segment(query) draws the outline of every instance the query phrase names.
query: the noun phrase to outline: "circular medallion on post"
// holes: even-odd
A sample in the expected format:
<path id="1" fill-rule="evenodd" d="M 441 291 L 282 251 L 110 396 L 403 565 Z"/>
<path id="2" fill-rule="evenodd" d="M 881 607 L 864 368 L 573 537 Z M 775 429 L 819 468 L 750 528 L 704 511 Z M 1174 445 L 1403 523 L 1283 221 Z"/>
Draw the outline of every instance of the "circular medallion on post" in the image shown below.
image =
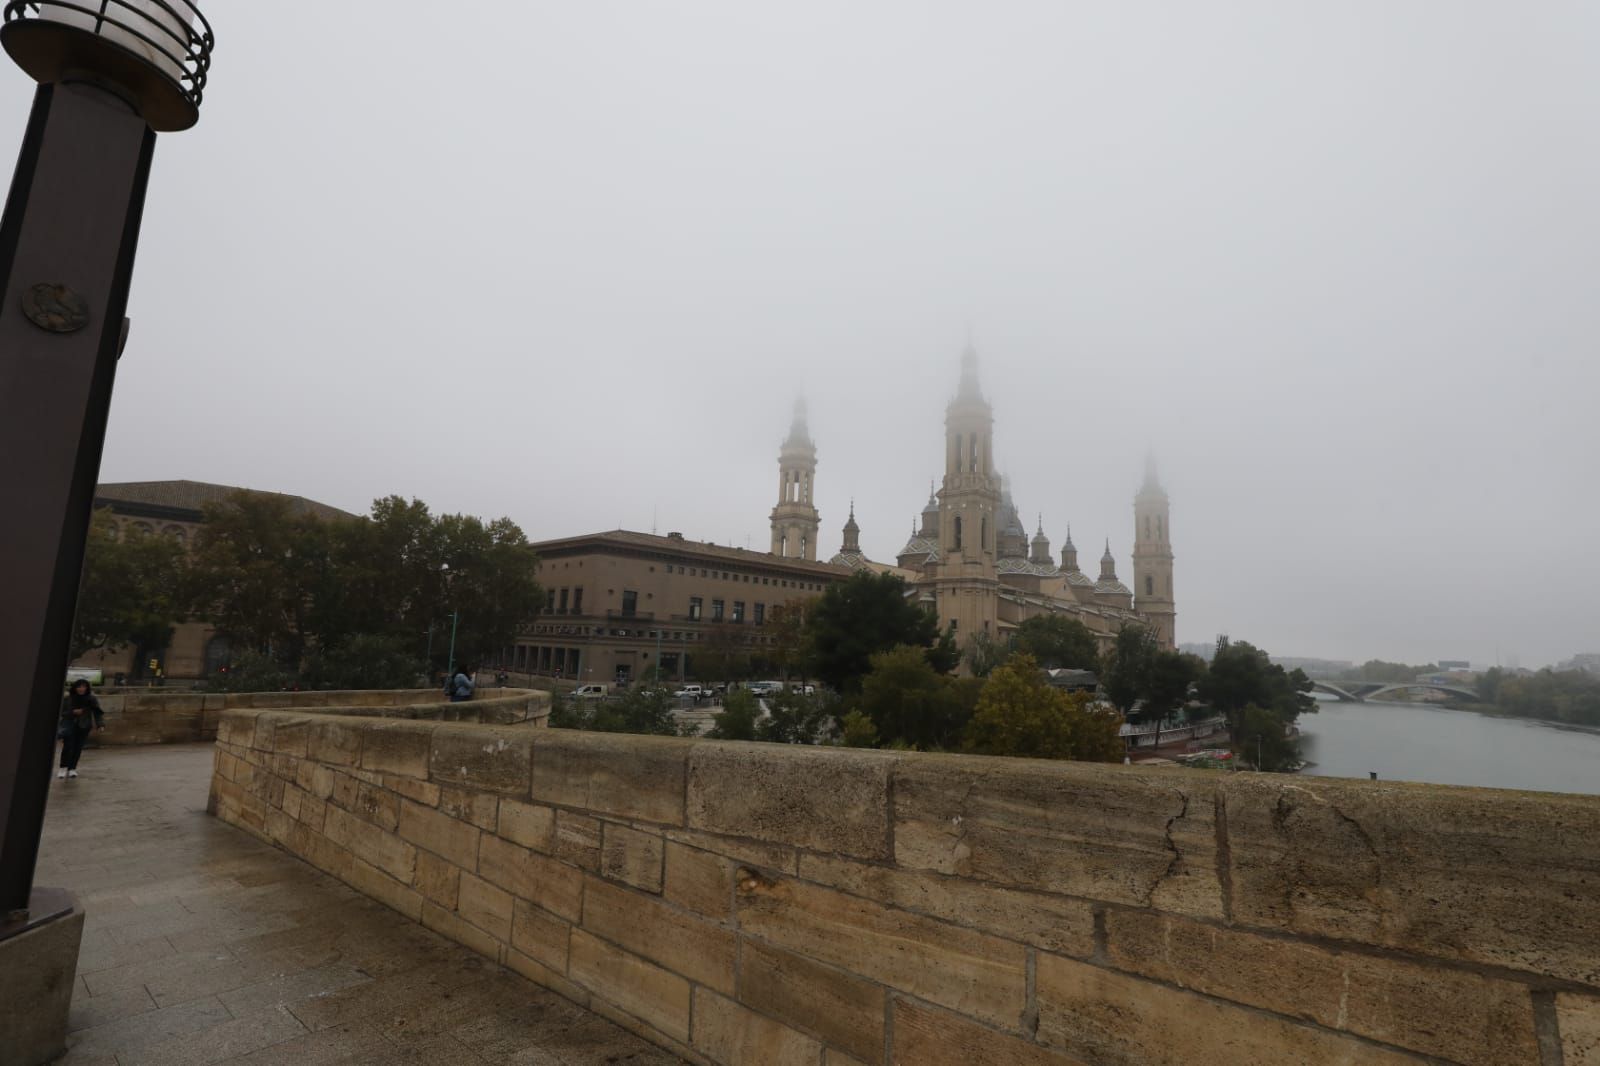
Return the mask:
<path id="1" fill-rule="evenodd" d="M 62 283 L 39 283 L 28 288 L 22 296 L 22 308 L 25 315 L 35 326 L 53 333 L 72 333 L 84 327 L 90 322 L 90 311 L 87 301 L 72 289 Z"/>

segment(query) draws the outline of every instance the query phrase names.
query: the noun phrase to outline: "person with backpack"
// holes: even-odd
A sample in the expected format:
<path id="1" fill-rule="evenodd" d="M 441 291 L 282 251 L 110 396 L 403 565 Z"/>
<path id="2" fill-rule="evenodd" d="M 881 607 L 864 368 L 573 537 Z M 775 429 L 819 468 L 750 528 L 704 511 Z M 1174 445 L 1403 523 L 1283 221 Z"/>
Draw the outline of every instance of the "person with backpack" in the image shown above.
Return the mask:
<path id="1" fill-rule="evenodd" d="M 91 731 L 104 729 L 104 713 L 87 680 L 81 678 L 73 682 L 63 702 L 58 725 L 58 738 L 63 741 L 57 778 L 79 777 L 77 767 L 86 741 Z"/>
<path id="2" fill-rule="evenodd" d="M 447 679 L 444 691 L 450 702 L 463 702 L 471 699 L 474 691 L 474 683 L 469 669 L 463 664 Z"/>

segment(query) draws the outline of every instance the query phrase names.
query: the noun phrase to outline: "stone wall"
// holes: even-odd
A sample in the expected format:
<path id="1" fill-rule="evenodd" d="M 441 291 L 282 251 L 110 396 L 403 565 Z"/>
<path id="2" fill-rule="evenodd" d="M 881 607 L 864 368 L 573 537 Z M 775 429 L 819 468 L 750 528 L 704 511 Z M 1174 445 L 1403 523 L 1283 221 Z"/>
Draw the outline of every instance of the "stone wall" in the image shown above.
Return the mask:
<path id="1" fill-rule="evenodd" d="M 414 919 L 700 1063 L 776 1066 L 1134 1066 L 1451 1063 L 1600 1065 L 1600 798 L 1379 783 L 716 742 L 229 709 L 218 739 L 211 809 Z"/>
<path id="2" fill-rule="evenodd" d="M 435 690 L 379 690 L 253 693 L 195 693 L 154 689 L 130 689 L 97 694 L 105 714 L 105 731 L 93 735 L 92 744 L 116 746 L 209 741 L 216 737 L 221 713 L 231 707 L 258 708 L 306 708 L 339 715 L 395 717 L 502 724 L 547 718 L 550 710 L 550 693 L 515 689 L 484 689 L 474 700 L 451 704 Z"/>

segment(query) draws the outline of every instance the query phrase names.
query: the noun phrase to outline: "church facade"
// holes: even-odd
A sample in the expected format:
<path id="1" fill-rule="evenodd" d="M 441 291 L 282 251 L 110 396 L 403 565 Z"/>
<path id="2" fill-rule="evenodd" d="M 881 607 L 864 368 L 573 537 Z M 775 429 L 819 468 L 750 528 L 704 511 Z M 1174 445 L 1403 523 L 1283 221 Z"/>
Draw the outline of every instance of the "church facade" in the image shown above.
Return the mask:
<path id="1" fill-rule="evenodd" d="M 964 354 L 958 391 L 946 409 L 944 475 L 893 564 L 871 560 L 862 551 L 853 510 L 844 528 L 842 548 L 829 562 L 846 569 L 896 573 L 906 581 L 909 594 L 933 613 L 963 646 L 976 634 L 1004 643 L 1024 620 L 1039 615 L 1063 615 L 1081 621 L 1107 645 L 1124 623 L 1135 622 L 1151 628 L 1164 648 L 1175 646 L 1175 611 L 1169 501 L 1151 462 L 1134 501 L 1133 589 L 1120 582 L 1108 539 L 1097 578 L 1082 572 L 1069 528 L 1057 560 L 1041 525 L 1030 540 L 1008 485 L 993 464 L 993 412 L 979 384 L 976 353 L 969 347 Z M 772 515 L 774 554 L 781 554 L 779 544 L 796 545 L 796 517 L 802 500 L 810 526 L 798 543 L 814 545 L 817 516 L 810 504 L 816 461 L 801 407 L 780 456 L 783 493 Z"/>

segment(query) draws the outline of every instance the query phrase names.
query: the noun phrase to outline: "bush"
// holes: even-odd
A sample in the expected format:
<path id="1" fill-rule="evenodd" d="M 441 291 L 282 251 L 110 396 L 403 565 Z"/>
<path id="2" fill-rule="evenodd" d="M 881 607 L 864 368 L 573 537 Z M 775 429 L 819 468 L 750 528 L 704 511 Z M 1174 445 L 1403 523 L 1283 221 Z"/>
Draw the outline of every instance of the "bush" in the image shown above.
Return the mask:
<path id="1" fill-rule="evenodd" d="M 964 734 L 965 750 L 980 754 L 1108 762 L 1121 762 L 1125 748 L 1119 734 L 1120 715 L 1092 710 L 1087 694 L 1068 694 L 1051 686 L 1031 655 L 1018 652 L 993 673 L 983 687 L 975 713 Z"/>
<path id="2" fill-rule="evenodd" d="M 757 721 L 760 714 L 759 702 L 748 689 L 738 689 L 728 693 L 724 700 L 722 711 L 715 716 L 713 727 L 706 735 L 715 739 L 750 741 L 756 739 Z"/>
<path id="3" fill-rule="evenodd" d="M 424 665 L 420 657 L 409 654 L 403 644 L 393 637 L 357 633 L 335 648 L 314 653 L 307 658 L 300 675 L 301 687 L 313 689 L 398 689 L 415 687 L 424 673 Z"/>
<path id="4" fill-rule="evenodd" d="M 630 690 L 621 697 L 593 700 L 565 699 L 553 702 L 549 725 L 553 727 L 603 732 L 663 735 L 677 735 L 677 725 L 671 714 L 671 697 L 666 689 L 641 687 Z"/>
<path id="5" fill-rule="evenodd" d="M 237 656 L 228 667 L 212 675 L 206 682 L 206 690 L 218 692 L 243 692 L 280 691 L 288 688 L 293 680 L 292 673 L 270 656 L 257 652 L 246 652 Z"/>

